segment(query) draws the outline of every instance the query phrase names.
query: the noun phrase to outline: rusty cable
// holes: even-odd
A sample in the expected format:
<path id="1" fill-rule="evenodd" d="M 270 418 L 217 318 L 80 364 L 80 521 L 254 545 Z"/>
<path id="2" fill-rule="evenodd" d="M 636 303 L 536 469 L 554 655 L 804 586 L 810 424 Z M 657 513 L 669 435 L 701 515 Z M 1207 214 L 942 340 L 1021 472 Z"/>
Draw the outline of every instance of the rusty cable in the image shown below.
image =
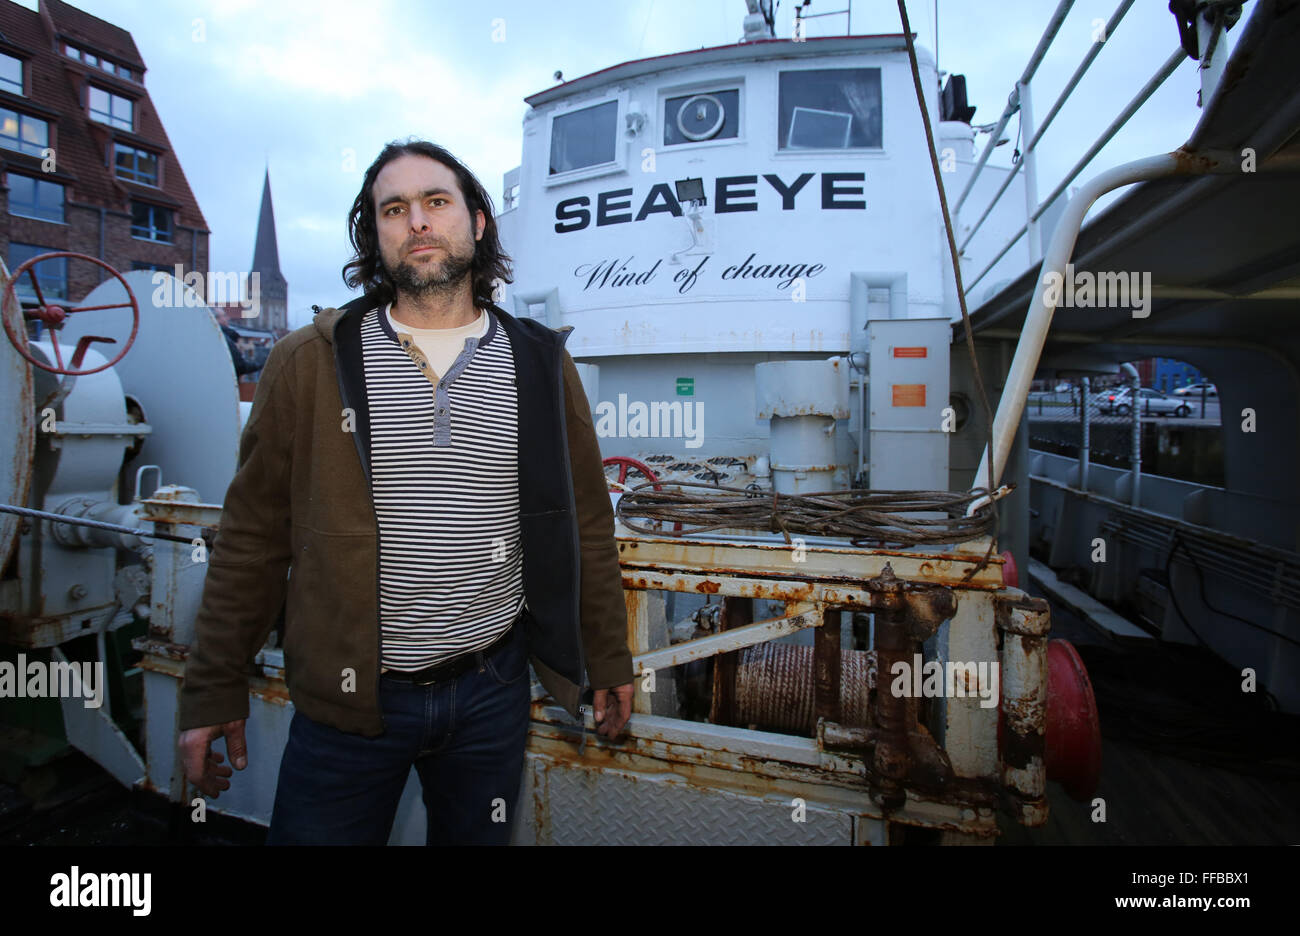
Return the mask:
<path id="1" fill-rule="evenodd" d="M 967 517 L 967 507 L 990 492 L 982 488 L 964 492 L 936 491 L 879 491 L 859 489 L 799 494 L 770 494 L 739 488 L 692 482 L 644 482 L 620 496 L 616 510 L 619 521 L 632 530 L 646 534 L 680 537 L 719 529 L 758 530 L 781 533 L 788 545 L 794 534 L 849 538 L 854 547 L 904 547 L 928 544 L 959 544 L 990 533 L 996 518 L 992 499 Z M 694 494 L 679 489 L 704 488 L 708 493 Z M 679 523 L 681 530 L 669 529 Z"/>
<path id="2" fill-rule="evenodd" d="M 988 483 L 996 487 L 993 454 L 993 412 L 980 370 L 974 343 L 972 326 L 967 306 L 956 243 L 928 110 L 926 106 L 912 32 L 904 0 L 897 0 L 905 40 L 919 109 L 927 141 L 927 146 L 947 237 L 966 341 L 972 367 L 974 379 L 987 423 Z M 968 571 L 964 580 L 968 580 L 988 565 L 991 558 L 996 540 L 991 535 L 987 552 L 977 566 Z M 991 530 L 997 530 L 997 507 L 995 501 L 989 501 L 992 512 Z"/>

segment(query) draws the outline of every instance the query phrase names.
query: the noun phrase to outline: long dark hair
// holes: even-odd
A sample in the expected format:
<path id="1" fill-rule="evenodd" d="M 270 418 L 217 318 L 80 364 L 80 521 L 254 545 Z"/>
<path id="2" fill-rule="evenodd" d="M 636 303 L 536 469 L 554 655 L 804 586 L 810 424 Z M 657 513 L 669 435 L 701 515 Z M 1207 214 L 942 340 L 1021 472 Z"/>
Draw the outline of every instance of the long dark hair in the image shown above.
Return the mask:
<path id="1" fill-rule="evenodd" d="M 385 165 L 403 155 L 425 156 L 443 164 L 455 174 L 471 220 L 480 209 L 485 215 L 485 226 L 470 269 L 474 302 L 480 305 L 492 303 L 496 280 L 512 283 L 510 258 L 501 247 L 491 198 L 474 174 L 446 149 L 431 142 L 410 139 L 406 142 L 389 142 L 366 171 L 363 184 L 349 214 L 349 236 L 355 255 L 342 269 L 343 281 L 351 288 L 361 287 L 365 293 L 381 303 L 393 300 L 396 293 L 394 285 L 383 268 L 379 250 L 373 187 L 377 176 Z"/>

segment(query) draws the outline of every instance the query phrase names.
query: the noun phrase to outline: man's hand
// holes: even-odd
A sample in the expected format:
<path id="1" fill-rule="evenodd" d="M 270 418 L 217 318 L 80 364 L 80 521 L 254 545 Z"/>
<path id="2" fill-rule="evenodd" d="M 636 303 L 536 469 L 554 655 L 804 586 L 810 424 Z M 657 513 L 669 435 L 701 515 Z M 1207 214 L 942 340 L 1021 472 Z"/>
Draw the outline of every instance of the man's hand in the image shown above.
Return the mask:
<path id="1" fill-rule="evenodd" d="M 593 699 L 594 717 L 599 735 L 611 739 L 616 738 L 622 731 L 631 715 L 634 692 L 633 684 L 629 683 L 610 689 L 595 689 Z"/>
<path id="2" fill-rule="evenodd" d="M 218 798 L 221 791 L 229 789 L 233 770 L 223 764 L 224 758 L 220 752 L 211 750 L 211 745 L 218 737 L 225 736 L 227 750 L 236 769 L 244 770 L 247 765 L 247 753 L 244 734 L 245 720 L 241 719 L 221 724 L 186 730 L 181 733 L 178 744 L 178 748 L 186 779 L 205 795 L 213 799 Z"/>

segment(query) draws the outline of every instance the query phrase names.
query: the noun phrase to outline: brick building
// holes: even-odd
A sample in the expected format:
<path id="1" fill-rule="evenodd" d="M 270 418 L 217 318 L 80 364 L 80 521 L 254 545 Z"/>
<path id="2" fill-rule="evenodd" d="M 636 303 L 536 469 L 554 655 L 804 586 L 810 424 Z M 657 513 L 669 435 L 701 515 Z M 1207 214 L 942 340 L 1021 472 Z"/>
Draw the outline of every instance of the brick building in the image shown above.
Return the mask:
<path id="1" fill-rule="evenodd" d="M 0 0 L 0 251 L 11 271 L 32 256 L 58 249 L 96 256 L 120 271 L 151 269 L 208 273 L 208 227 L 144 84 L 145 66 L 129 32 L 57 0 L 40 0 L 35 12 L 8 0 Z M 91 263 L 64 260 L 46 261 L 36 268 L 45 297 L 79 301 L 108 274 Z M 30 294 L 30 278 L 19 289 Z"/>

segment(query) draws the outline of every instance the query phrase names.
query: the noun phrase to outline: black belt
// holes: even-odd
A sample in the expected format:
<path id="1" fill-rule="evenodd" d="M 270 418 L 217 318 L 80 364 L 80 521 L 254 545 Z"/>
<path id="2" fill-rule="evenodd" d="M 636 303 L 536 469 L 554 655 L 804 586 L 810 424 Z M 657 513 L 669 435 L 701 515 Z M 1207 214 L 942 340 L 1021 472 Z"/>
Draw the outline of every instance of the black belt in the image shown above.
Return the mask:
<path id="1" fill-rule="evenodd" d="M 401 671 L 389 669 L 381 673 L 381 678 L 388 678 L 417 685 L 427 685 L 451 680 L 481 665 L 481 661 L 495 656 L 507 646 L 514 635 L 518 618 L 506 631 L 489 645 L 477 651 L 470 651 L 443 662 L 415 671 Z"/>

